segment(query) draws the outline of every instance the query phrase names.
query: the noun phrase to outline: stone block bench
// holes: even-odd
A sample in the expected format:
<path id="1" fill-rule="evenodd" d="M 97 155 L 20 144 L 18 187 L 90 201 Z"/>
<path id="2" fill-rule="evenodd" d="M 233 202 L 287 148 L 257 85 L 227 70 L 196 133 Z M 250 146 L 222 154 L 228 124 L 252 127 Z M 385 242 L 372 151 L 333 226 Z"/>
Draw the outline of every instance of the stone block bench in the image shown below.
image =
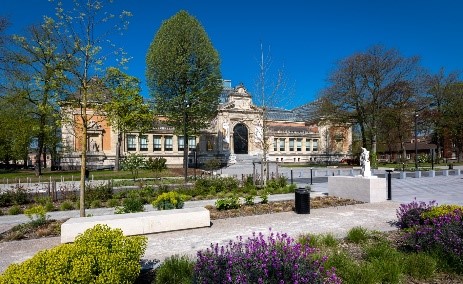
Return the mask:
<path id="1" fill-rule="evenodd" d="M 199 206 L 194 208 L 190 208 L 170 210 L 153 211 L 134 213 L 121 214 L 87 217 L 71 218 L 61 225 L 61 243 L 65 243 L 74 242 L 76 236 L 82 233 L 86 230 L 93 227 L 97 224 L 105 224 L 112 228 L 118 228 L 122 230 L 124 235 L 128 236 L 133 235 L 140 235 L 188 229 L 210 226 L 210 212 L 205 208 Z"/>

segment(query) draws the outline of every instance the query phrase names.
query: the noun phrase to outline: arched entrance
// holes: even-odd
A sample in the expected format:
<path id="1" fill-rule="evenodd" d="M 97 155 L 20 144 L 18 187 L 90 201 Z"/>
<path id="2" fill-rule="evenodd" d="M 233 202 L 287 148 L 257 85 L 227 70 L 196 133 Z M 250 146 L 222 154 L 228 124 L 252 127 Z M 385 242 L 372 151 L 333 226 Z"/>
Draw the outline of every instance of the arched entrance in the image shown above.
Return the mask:
<path id="1" fill-rule="evenodd" d="M 234 153 L 237 154 L 248 154 L 248 131 L 247 127 L 243 124 L 240 123 L 235 126 L 233 130 L 234 131 L 233 136 Z"/>

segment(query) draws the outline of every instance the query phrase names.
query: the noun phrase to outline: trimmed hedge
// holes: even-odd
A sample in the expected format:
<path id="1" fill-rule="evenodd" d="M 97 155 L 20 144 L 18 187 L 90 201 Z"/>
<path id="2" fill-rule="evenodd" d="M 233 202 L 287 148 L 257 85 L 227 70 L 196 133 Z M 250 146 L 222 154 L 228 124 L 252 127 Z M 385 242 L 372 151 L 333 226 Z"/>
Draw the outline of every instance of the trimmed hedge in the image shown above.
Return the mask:
<path id="1" fill-rule="evenodd" d="M 0 277 L 0 284 L 13 283 L 133 283 L 139 274 L 141 267 L 139 261 L 146 248 L 147 242 L 145 237 L 138 236 L 132 237 L 125 237 L 120 229 L 111 229 L 105 225 L 96 225 L 95 227 L 86 231 L 77 237 L 75 243 L 69 244 L 63 244 L 51 249 L 38 252 L 34 257 L 19 264 L 11 264 Z"/>

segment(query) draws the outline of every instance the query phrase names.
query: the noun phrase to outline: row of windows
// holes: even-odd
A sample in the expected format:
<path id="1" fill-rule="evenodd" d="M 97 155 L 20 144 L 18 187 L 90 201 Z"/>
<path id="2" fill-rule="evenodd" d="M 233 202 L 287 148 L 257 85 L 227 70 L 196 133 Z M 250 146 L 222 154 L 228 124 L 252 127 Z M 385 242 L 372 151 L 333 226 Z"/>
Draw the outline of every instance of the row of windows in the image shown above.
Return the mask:
<path id="1" fill-rule="evenodd" d="M 305 151 L 308 152 L 314 151 L 318 151 L 318 139 L 311 139 L 293 138 L 289 138 L 289 151 L 294 151 L 301 152 L 303 148 L 303 142 L 304 140 Z M 273 147 L 275 152 L 280 151 L 286 151 L 286 138 L 275 138 L 273 142 Z"/>
<path id="2" fill-rule="evenodd" d="M 136 135 L 127 135 L 127 151 L 136 151 L 137 139 Z M 148 135 L 139 135 L 139 151 L 148 151 L 149 147 Z M 161 136 L 157 135 L 153 135 L 153 151 L 162 151 L 162 147 Z M 164 151 L 173 151 L 173 136 L 164 136 Z M 188 136 L 188 147 L 190 151 L 196 149 L 196 136 Z M 178 143 L 177 151 L 184 151 L 185 140 L 183 136 L 178 136 Z"/>

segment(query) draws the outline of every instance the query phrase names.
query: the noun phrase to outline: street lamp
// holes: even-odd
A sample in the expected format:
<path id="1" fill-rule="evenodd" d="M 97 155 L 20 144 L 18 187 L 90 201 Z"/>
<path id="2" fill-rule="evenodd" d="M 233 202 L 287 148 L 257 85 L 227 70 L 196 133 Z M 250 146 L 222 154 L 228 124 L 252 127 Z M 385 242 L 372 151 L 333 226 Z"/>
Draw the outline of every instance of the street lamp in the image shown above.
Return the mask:
<path id="1" fill-rule="evenodd" d="M 183 117 L 184 121 L 184 148 L 184 174 L 185 184 L 188 180 L 188 154 L 189 148 L 188 131 L 188 113 L 189 103 L 187 99 L 185 99 L 184 102 L 184 113 Z"/>
<path id="2" fill-rule="evenodd" d="M 415 110 L 414 119 L 414 138 L 415 158 L 415 171 L 419 170 L 418 169 L 418 165 L 417 144 L 417 124 L 418 110 Z"/>

